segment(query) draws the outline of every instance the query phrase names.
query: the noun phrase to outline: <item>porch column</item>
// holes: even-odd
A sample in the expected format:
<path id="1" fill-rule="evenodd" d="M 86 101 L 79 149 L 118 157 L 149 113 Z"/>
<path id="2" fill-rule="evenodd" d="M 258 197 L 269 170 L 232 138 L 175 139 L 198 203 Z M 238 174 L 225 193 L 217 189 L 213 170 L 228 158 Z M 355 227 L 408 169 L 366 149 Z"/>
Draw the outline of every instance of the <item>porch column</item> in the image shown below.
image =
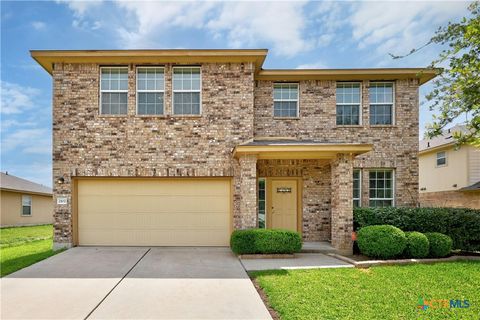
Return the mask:
<path id="1" fill-rule="evenodd" d="M 351 237 L 353 229 L 353 203 L 352 199 L 353 195 L 353 155 L 350 154 L 338 153 L 331 163 L 331 188 L 332 192 L 331 199 L 331 239 L 333 247 L 343 254 L 352 254 L 353 250 L 353 242 Z"/>
<path id="2" fill-rule="evenodd" d="M 239 159 L 239 170 L 237 178 L 238 178 L 239 214 L 238 220 L 235 227 L 241 229 L 256 228 L 257 226 L 257 170 L 256 166 L 257 162 L 257 155 L 242 155 Z"/>

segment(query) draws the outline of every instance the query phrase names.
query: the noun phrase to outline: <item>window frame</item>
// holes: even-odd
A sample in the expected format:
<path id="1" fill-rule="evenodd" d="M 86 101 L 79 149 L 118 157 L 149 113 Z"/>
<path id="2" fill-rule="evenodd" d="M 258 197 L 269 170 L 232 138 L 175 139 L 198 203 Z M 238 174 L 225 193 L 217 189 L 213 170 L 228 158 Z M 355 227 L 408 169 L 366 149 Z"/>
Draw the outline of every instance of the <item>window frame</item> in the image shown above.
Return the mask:
<path id="1" fill-rule="evenodd" d="M 368 170 L 369 177 L 368 184 L 369 182 L 368 188 L 369 186 L 369 194 L 368 199 L 369 199 L 368 203 L 368 207 L 372 207 L 370 205 L 370 201 L 374 200 L 389 200 L 393 201 L 391 207 L 395 207 L 396 181 L 396 177 L 395 179 L 396 174 L 395 169 L 391 168 L 373 168 Z M 370 191 L 370 173 L 375 171 L 388 171 L 392 173 L 392 197 L 390 198 L 371 198 Z"/>
<path id="2" fill-rule="evenodd" d="M 297 82 L 273 82 L 272 93 L 273 102 L 272 109 L 272 114 L 274 119 L 298 119 L 300 116 L 299 110 L 300 108 L 300 84 Z M 295 100 L 291 99 L 275 99 L 275 86 L 277 85 L 295 85 L 297 88 L 297 97 Z M 278 102 L 296 102 L 296 115 L 294 116 L 275 116 L 275 104 L 276 100 Z"/>
<path id="3" fill-rule="evenodd" d="M 359 193 L 359 197 L 357 198 L 354 197 L 352 191 L 352 203 L 356 200 L 358 200 L 358 207 L 362 207 L 362 171 L 360 168 L 356 169 L 354 167 L 353 174 L 358 171 L 359 175 L 359 180 L 358 178 L 359 184 L 359 189 L 358 187 Z M 352 174 L 352 182 L 355 180 Z M 352 206 L 355 208 L 355 205 Z M 352 185 L 352 189 L 354 189 L 353 187 Z"/>
<path id="4" fill-rule="evenodd" d="M 259 205 L 260 201 L 259 192 L 260 194 L 259 184 L 260 186 L 260 181 L 263 181 L 264 183 L 265 188 L 264 191 L 265 195 L 265 199 L 263 200 L 265 204 L 264 217 L 264 228 L 261 229 L 267 229 L 267 189 L 268 191 L 267 184 L 267 179 L 264 177 L 259 177 L 257 180 L 257 228 L 259 228 L 260 230 L 259 221 L 260 206 Z"/>
<path id="5" fill-rule="evenodd" d="M 101 66 L 99 72 L 100 70 L 99 79 L 99 114 L 100 116 L 111 117 L 123 117 L 128 116 L 128 104 L 129 82 L 128 78 L 129 74 L 129 67 L 127 66 Z M 105 69 L 126 69 L 127 71 L 127 89 L 125 90 L 102 90 L 102 70 Z M 127 95 L 127 112 L 124 114 L 120 114 L 102 113 L 102 93 L 105 93 L 126 93 Z"/>
<path id="6" fill-rule="evenodd" d="M 443 167 L 447 166 L 448 161 L 447 158 L 447 151 L 438 151 L 437 153 L 436 151 L 436 157 L 435 155 L 436 162 L 435 160 L 436 164 L 436 167 Z M 443 164 L 438 164 L 439 157 L 437 156 L 441 153 L 444 153 L 444 155 L 443 159 L 445 159 L 445 163 Z M 442 159 L 441 157 L 440 159 Z"/>
<path id="7" fill-rule="evenodd" d="M 336 113 L 335 114 L 335 125 L 341 127 L 349 127 L 362 126 L 363 124 L 362 108 L 363 104 L 363 83 L 360 81 L 338 81 L 337 80 L 335 89 L 337 89 L 338 84 L 359 84 L 360 93 L 359 102 L 358 107 L 359 105 L 359 124 L 337 124 L 337 109 L 335 108 Z M 336 102 L 335 107 L 339 105 L 352 105 L 355 103 L 337 103 L 337 101 L 334 102 Z M 337 97 L 337 91 L 335 91 L 335 100 Z"/>
<path id="8" fill-rule="evenodd" d="M 173 66 L 171 70 L 172 74 L 171 75 L 171 87 L 172 91 L 171 98 L 171 115 L 177 117 L 201 117 L 203 113 L 202 102 L 202 67 L 197 65 L 191 66 Z M 194 68 L 199 68 L 199 81 L 200 81 L 198 90 L 174 90 L 174 82 L 175 72 L 174 74 L 175 69 L 191 69 Z M 185 93 L 192 92 L 199 93 L 199 114 L 175 114 L 175 92 L 181 93 Z"/>
<path id="9" fill-rule="evenodd" d="M 165 82 L 165 66 L 136 66 L 136 77 L 135 81 L 136 97 L 136 116 L 145 117 L 165 117 L 166 113 L 165 106 L 165 90 L 166 86 Z M 163 89 L 161 90 L 139 90 L 138 87 L 138 73 L 139 69 L 162 69 L 163 71 Z M 138 111 L 138 103 L 139 97 L 138 93 L 163 93 L 163 113 L 161 114 L 139 114 Z"/>
<path id="10" fill-rule="evenodd" d="M 31 217 L 33 214 L 33 198 L 31 195 L 23 194 L 22 193 L 21 200 L 21 216 L 24 217 Z M 24 214 L 24 210 L 23 212 L 24 207 L 26 207 L 24 204 L 24 198 L 26 198 L 27 196 L 30 200 L 30 205 L 28 206 L 30 209 L 30 214 Z"/>
<path id="11" fill-rule="evenodd" d="M 379 127 L 392 126 L 396 125 L 396 116 L 395 118 L 396 110 L 396 82 L 394 81 L 371 81 L 370 80 L 368 90 L 369 88 L 369 108 L 368 112 L 369 118 L 369 124 L 370 126 Z M 370 88 L 372 84 L 384 84 L 388 83 L 392 84 L 392 99 L 391 124 L 372 124 L 371 121 L 371 106 L 374 105 L 384 105 L 388 103 L 372 103 L 370 99 Z"/>

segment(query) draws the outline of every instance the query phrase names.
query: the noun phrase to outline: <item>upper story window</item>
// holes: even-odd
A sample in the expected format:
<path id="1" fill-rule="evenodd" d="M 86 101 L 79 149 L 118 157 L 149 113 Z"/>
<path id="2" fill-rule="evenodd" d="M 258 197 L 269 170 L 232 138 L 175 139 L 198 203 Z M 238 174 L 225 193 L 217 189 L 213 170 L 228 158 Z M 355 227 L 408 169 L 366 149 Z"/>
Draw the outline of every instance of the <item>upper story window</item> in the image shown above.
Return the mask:
<path id="1" fill-rule="evenodd" d="M 445 151 L 441 151 L 443 152 L 438 152 L 436 155 L 436 165 L 439 166 L 445 166 L 447 162 L 447 156 Z"/>
<path id="2" fill-rule="evenodd" d="M 387 169 L 380 170 L 373 170 L 369 171 L 369 207 L 386 207 L 394 205 L 394 174 L 393 170 Z"/>
<path id="3" fill-rule="evenodd" d="M 298 102 L 298 97 L 299 99 L 298 90 L 298 84 L 293 84 L 284 83 L 280 84 L 274 84 L 274 117 L 299 117 Z"/>
<path id="4" fill-rule="evenodd" d="M 201 97 L 201 72 L 200 67 L 173 67 L 173 114 L 178 115 L 200 115 Z"/>
<path id="5" fill-rule="evenodd" d="M 31 216 L 32 214 L 32 197 L 29 195 L 22 195 L 22 210 L 21 215 L 24 216 Z"/>
<path id="6" fill-rule="evenodd" d="M 128 81 L 128 67 L 101 67 L 101 81 L 100 88 L 101 94 L 100 98 L 101 102 L 101 114 L 110 115 L 127 114 Z"/>
<path id="7" fill-rule="evenodd" d="M 394 86 L 393 82 L 371 82 L 369 88 L 370 110 L 370 125 L 389 125 L 393 124 L 394 104 Z"/>
<path id="8" fill-rule="evenodd" d="M 164 114 L 164 68 L 160 67 L 139 67 L 137 70 L 137 114 L 142 115 L 160 115 Z"/>
<path id="9" fill-rule="evenodd" d="M 356 207 L 360 207 L 361 205 L 361 172 L 358 168 L 353 171 L 353 206 Z"/>
<path id="10" fill-rule="evenodd" d="M 337 83 L 336 94 L 336 125 L 359 125 L 360 123 L 361 90 L 361 86 L 360 83 L 343 83 L 339 82 L 341 83 Z"/>

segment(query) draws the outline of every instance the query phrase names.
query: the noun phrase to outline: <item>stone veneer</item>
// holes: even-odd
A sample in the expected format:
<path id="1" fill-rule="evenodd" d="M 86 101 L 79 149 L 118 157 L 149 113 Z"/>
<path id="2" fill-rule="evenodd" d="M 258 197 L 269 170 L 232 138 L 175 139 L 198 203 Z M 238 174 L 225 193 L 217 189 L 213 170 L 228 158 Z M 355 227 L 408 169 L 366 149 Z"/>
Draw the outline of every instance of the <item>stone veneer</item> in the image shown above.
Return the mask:
<path id="1" fill-rule="evenodd" d="M 55 246 L 69 246 L 73 243 L 72 200 L 72 178 L 80 177 L 233 177 L 234 185 L 233 221 L 235 229 L 255 227 L 257 223 L 256 178 L 262 176 L 297 176 L 303 178 L 303 236 L 305 240 L 331 240 L 340 249 L 351 249 L 351 197 L 352 167 L 363 168 L 362 202 L 368 205 L 368 169 L 373 168 L 394 168 L 396 173 L 396 206 L 415 206 L 418 201 L 418 80 L 400 80 L 395 83 L 395 126 L 368 126 L 368 81 L 363 82 L 362 126 L 336 127 L 335 122 L 335 81 L 300 81 L 300 117 L 296 119 L 273 119 L 273 83 L 269 81 L 254 81 L 254 64 L 202 64 L 202 116 L 173 116 L 171 102 L 172 64 L 165 65 L 165 116 L 136 116 L 135 65 L 129 65 L 128 116 L 99 116 L 99 64 L 67 64 L 57 63 L 53 71 L 53 159 L 54 197 L 68 197 L 68 205 L 55 205 Z M 351 160 L 348 155 L 339 155 L 333 161 L 317 160 L 257 160 L 255 156 L 246 156 L 237 160 L 232 157 L 232 151 L 235 146 L 255 137 L 286 136 L 332 143 L 370 143 L 375 146 L 373 151 Z"/>

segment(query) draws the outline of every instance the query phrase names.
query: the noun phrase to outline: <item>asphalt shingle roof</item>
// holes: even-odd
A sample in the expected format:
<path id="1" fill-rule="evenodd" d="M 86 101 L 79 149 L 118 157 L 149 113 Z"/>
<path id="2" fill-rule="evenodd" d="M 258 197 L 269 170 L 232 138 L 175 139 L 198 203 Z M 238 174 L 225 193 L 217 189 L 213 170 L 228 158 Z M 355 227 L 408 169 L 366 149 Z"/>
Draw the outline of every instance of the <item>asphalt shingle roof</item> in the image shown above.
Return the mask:
<path id="1" fill-rule="evenodd" d="M 52 194 L 52 189 L 43 185 L 36 183 L 8 174 L 1 172 L 0 181 L 0 189 L 5 189 L 17 191 L 26 192 L 46 194 Z"/>

